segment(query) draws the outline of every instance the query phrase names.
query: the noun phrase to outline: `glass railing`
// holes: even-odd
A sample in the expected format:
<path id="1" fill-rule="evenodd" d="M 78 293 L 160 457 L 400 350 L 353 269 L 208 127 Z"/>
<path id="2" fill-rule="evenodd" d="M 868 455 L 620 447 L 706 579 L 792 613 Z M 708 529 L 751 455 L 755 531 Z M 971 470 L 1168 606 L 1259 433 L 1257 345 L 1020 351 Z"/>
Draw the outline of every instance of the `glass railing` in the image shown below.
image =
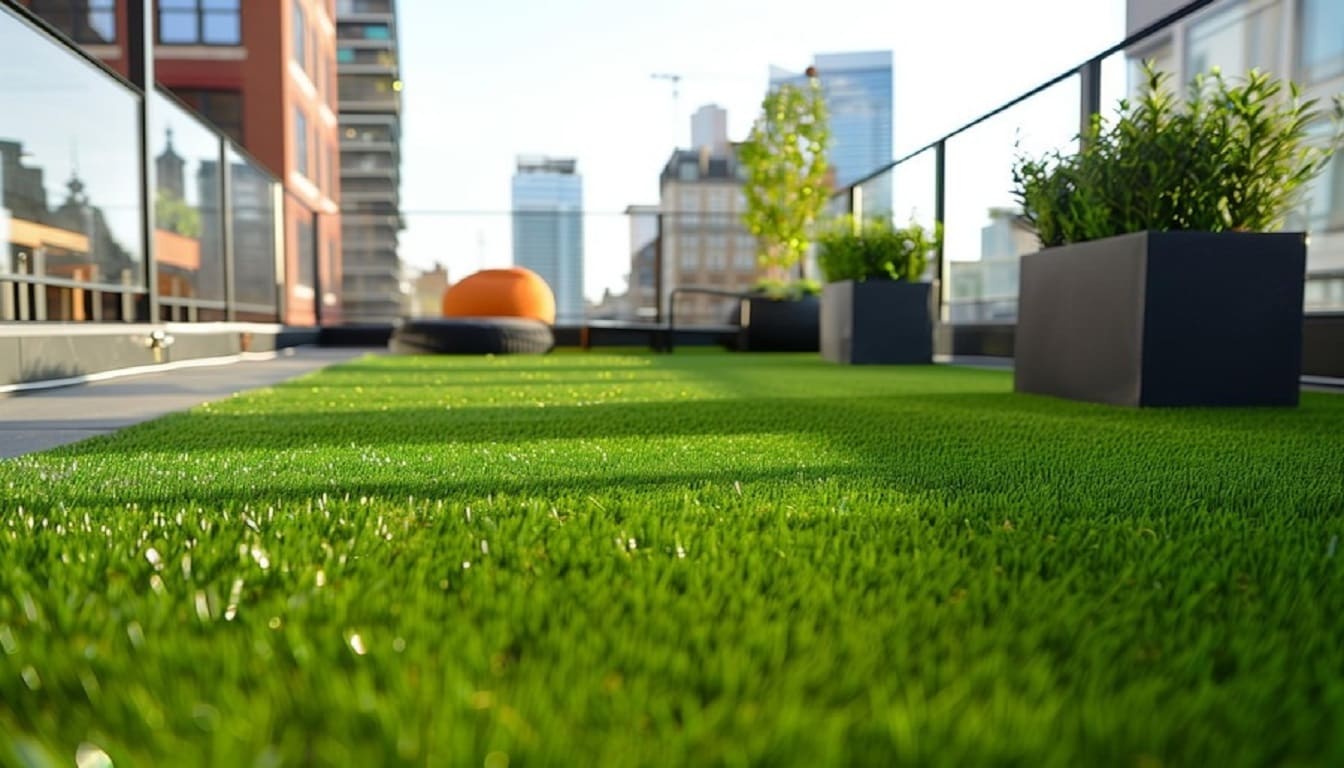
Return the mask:
<path id="1" fill-rule="evenodd" d="M 144 252 L 140 224 L 142 219 L 138 114 L 140 96 L 8 10 L 0 6 L 0 109 L 0 287 L 0 320 L 46 320 L 77 321 L 130 319 L 145 288 Z"/>
<path id="2" fill-rule="evenodd" d="M 933 268 L 942 322 L 956 324 L 1000 324 L 1016 322 L 1019 257 L 1039 249 L 1039 243 L 1012 196 L 1012 166 L 1020 155 L 1037 157 L 1056 149 L 1065 154 L 1075 150 L 1084 115 L 1098 109 L 1105 118 L 1113 116 L 1120 100 L 1135 92 L 1142 81 L 1142 62 L 1149 60 L 1171 75 L 1174 88 L 1213 67 L 1236 74 L 1256 65 L 1303 84 L 1304 95 L 1327 104 L 1338 89 L 1338 77 L 1297 66 L 1284 73 L 1279 65 L 1299 57 L 1284 54 L 1301 43 L 1284 46 L 1294 3 L 1284 0 L 1249 3 L 1197 0 L 1081 65 L 938 138 L 852 186 L 837 190 L 830 211 L 894 217 L 898 224 L 913 219 L 927 226 L 940 222 L 946 235 L 941 264 Z M 1329 168 L 1310 185 L 1287 228 L 1309 234 L 1306 311 L 1344 311 L 1344 155 L 1336 155 Z M 1329 124 L 1323 121 L 1313 129 L 1323 142 L 1328 135 Z"/>
<path id="3" fill-rule="evenodd" d="M 226 274 L 224 247 L 224 208 L 221 204 L 224 182 L 220 172 L 223 147 L 218 135 L 163 93 L 156 91 L 152 96 L 150 151 L 155 167 L 155 233 L 156 286 L 162 318 L 176 320 L 225 320 Z"/>
<path id="4" fill-rule="evenodd" d="M 279 270 L 277 237 L 282 216 L 277 204 L 280 184 L 254 161 L 246 157 L 233 146 L 228 146 L 227 153 L 233 265 L 234 309 L 237 320 L 274 322 L 279 319 L 278 304 L 284 276 Z"/>
<path id="5" fill-rule="evenodd" d="M 299 293 L 312 305 L 316 279 L 286 287 L 286 264 L 299 277 L 319 269 L 315 251 L 279 259 L 287 245 L 277 180 L 219 132 L 166 91 L 151 92 L 145 138 L 155 184 L 152 195 L 142 196 L 140 113 L 142 94 L 7 6 L 0 6 L 0 249 L 0 321 L 204 321 L 233 319 L 266 322 L 288 321 Z M 145 244 L 146 196 L 153 203 L 152 249 Z M 296 317 L 314 316 L 310 306 Z"/>
<path id="6" fill-rule="evenodd" d="M 1038 249 L 1038 241 L 1030 227 L 1021 218 L 1012 196 L 1014 158 L 1020 154 L 1037 156 L 1050 149 L 1072 152 L 1079 127 L 1079 77 L 1070 77 L 945 141 L 944 285 L 942 322 L 1014 322 L 1017 314 L 1018 264 L 1021 255 Z"/>

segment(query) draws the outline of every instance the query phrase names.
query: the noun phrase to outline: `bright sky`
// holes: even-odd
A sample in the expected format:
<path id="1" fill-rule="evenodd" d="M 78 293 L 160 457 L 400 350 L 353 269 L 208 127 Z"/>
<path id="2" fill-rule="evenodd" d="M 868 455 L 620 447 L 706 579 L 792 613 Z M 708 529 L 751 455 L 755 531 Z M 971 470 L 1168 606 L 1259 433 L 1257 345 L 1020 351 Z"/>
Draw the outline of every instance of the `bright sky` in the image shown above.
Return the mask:
<path id="1" fill-rule="evenodd" d="M 745 139 L 764 93 L 770 64 L 801 70 L 819 53 L 888 49 L 894 52 L 895 149 L 898 157 L 1119 41 L 1124 34 L 1124 0 L 642 0 L 489 0 L 399 0 L 404 95 L 403 206 L 408 214 L 401 252 L 408 265 L 425 268 L 442 261 L 456 280 L 480 268 L 510 264 L 509 224 L 510 182 L 517 154 L 576 156 L 586 195 L 585 294 L 596 299 L 606 287 L 621 292 L 629 265 L 627 205 L 657 203 L 659 173 L 674 146 L 689 144 L 689 115 L 701 104 L 716 103 L 728 110 L 730 139 Z M 1067 139 L 1077 132 L 1077 85 L 1069 83 L 948 147 L 949 250 L 954 258 L 975 258 L 980 220 L 988 206 L 1006 204 L 1013 143 L 1021 128 L 1022 147 L 1035 151 Z M 1124 68 L 1118 61 L 1105 70 L 1107 109 L 1124 87 Z M 657 72 L 683 76 L 675 106 L 670 83 L 650 77 Z M 897 196 L 897 207 L 927 207 L 926 195 Z M 931 161 L 910 170 L 931 183 Z"/>

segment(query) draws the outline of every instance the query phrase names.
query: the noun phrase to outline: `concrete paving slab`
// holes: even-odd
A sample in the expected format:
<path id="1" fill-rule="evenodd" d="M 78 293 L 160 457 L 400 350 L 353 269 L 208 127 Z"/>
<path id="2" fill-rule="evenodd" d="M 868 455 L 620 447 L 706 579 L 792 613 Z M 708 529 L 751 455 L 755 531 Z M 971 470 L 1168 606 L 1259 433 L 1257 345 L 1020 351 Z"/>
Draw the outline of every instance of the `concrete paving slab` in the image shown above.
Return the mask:
<path id="1" fill-rule="evenodd" d="M 251 360 L 141 374 L 75 386 L 17 393 L 0 397 L 0 460 L 100 436 L 140 422 L 230 396 L 238 392 L 268 386 L 341 362 L 383 350 L 352 348 L 290 348 L 267 360 Z"/>

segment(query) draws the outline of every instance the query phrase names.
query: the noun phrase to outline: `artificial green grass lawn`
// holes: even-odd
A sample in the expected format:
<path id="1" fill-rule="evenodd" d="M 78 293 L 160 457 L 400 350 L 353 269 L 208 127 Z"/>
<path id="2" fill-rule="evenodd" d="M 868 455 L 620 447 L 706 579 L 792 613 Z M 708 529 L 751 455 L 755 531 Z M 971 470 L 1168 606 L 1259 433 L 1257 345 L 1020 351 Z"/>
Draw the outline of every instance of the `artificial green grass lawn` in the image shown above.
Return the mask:
<path id="1" fill-rule="evenodd" d="M 1179 765 L 1344 764 L 1344 397 L 1306 392 L 1300 409 L 1127 410 L 1011 394 L 1010 374 L 959 368 L 838 368 L 811 357 L 679 353 L 673 356 L 555 354 L 544 358 L 372 358 L 74 446 L 0 464 L 0 762 L 69 764 L 81 742 L 123 765 L 814 765 L 837 764 Z"/>

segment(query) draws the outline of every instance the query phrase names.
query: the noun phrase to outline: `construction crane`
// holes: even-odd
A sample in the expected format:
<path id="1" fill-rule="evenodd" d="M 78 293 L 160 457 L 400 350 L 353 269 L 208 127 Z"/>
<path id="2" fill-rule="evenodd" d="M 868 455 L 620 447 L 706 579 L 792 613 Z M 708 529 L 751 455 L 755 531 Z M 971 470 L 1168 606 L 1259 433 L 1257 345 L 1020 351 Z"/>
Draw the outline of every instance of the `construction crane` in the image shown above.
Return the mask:
<path id="1" fill-rule="evenodd" d="M 673 105 L 672 116 L 673 136 L 675 137 L 678 132 L 679 108 L 679 92 L 680 86 L 683 76 L 675 73 L 654 73 L 649 76 L 655 80 L 668 81 L 671 85 L 671 89 Z"/>

